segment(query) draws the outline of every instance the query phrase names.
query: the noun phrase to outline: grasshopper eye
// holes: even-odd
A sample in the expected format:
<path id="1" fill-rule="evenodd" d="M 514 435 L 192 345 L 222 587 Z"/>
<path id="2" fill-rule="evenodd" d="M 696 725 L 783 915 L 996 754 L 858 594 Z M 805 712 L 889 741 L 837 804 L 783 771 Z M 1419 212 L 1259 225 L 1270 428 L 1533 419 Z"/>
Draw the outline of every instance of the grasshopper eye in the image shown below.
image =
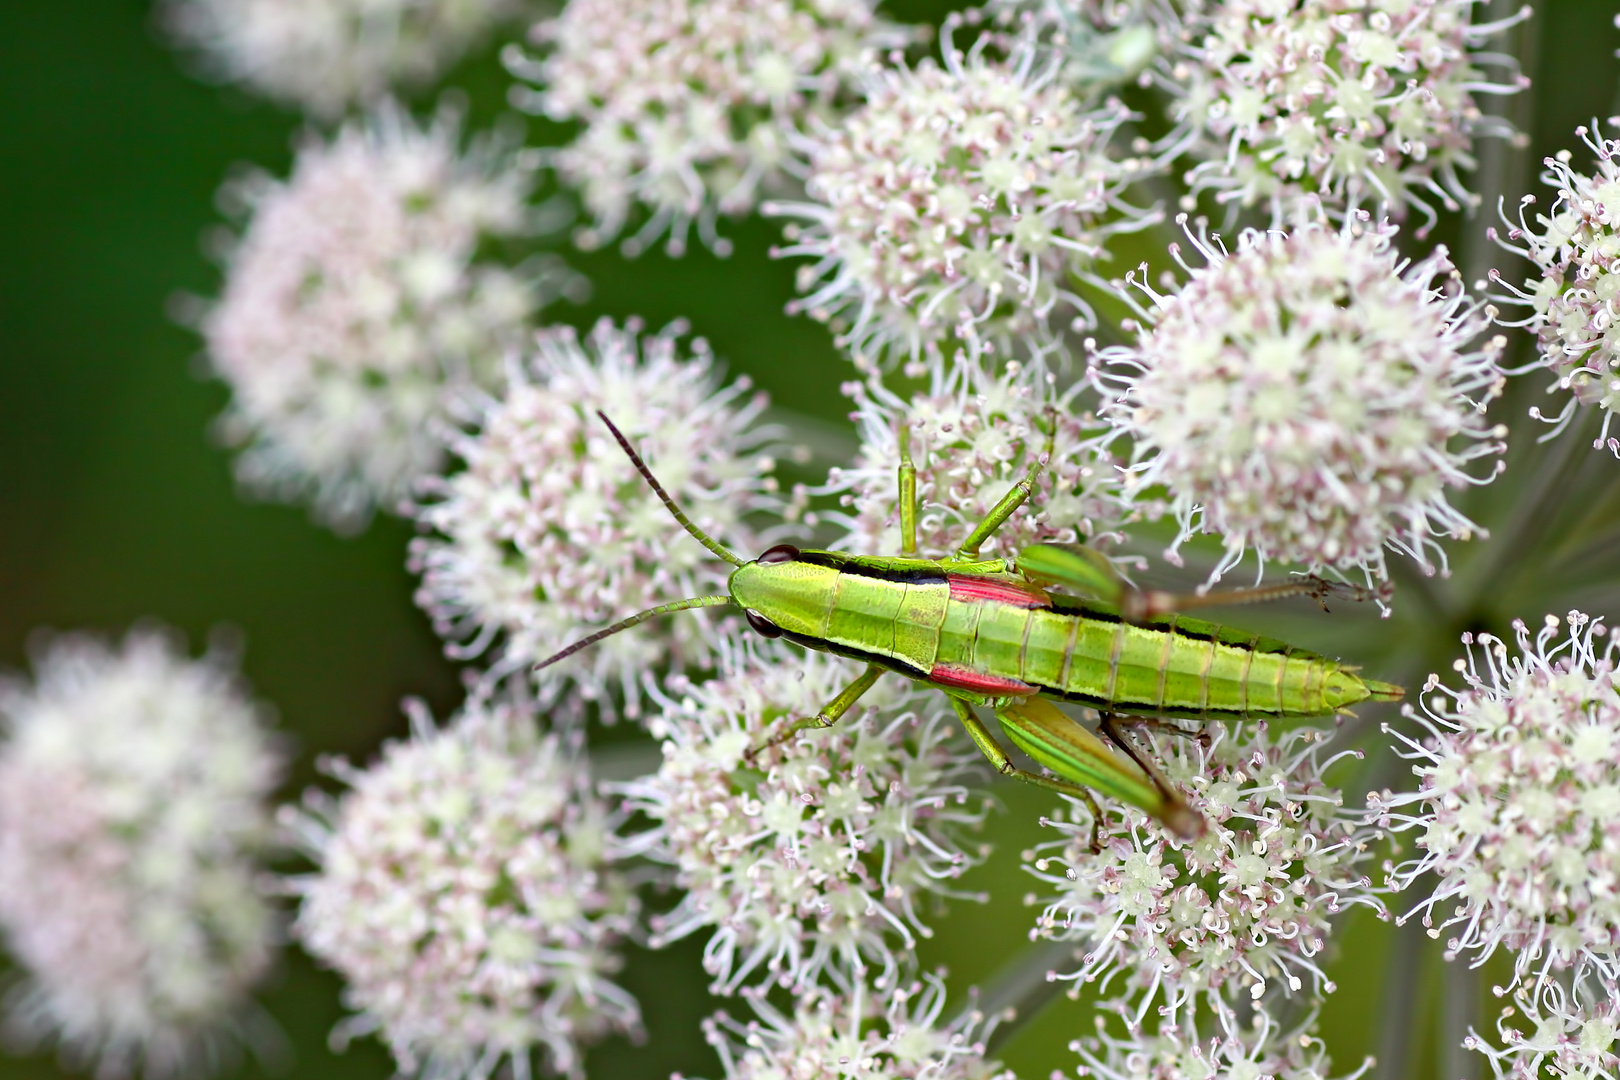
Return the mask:
<path id="1" fill-rule="evenodd" d="M 770 564 L 797 561 L 800 557 L 800 550 L 789 544 L 779 544 L 765 551 L 756 561 L 762 564 Z"/>
<path id="2" fill-rule="evenodd" d="M 745 617 L 751 628 L 761 635 L 767 638 L 777 638 L 781 636 L 783 631 L 777 626 L 758 612 L 752 609 L 745 609 Z"/>

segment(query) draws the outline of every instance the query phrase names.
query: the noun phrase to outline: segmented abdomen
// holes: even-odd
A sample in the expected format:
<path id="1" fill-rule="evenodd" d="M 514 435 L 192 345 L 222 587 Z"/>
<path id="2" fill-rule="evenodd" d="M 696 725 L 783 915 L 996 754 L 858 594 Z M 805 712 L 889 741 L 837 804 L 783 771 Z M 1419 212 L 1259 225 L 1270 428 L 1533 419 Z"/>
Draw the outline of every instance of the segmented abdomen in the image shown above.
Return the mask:
<path id="1" fill-rule="evenodd" d="M 939 644 L 941 657 L 987 679 L 983 692 L 995 696 L 988 679 L 1014 679 L 1052 696 L 1108 710 L 1185 718 L 1312 716 L 1328 714 L 1368 696 L 1359 679 L 1330 660 L 1265 637 L 1240 633 L 1201 621 L 1175 618 L 1148 625 L 1127 625 L 1108 609 L 1053 597 L 1050 606 L 1018 603 L 1008 599 L 959 599 L 954 590 Z"/>
<path id="2" fill-rule="evenodd" d="M 1185 718 L 1319 716 L 1366 699 L 1370 695 L 1362 680 L 1333 661 L 1271 639 L 1180 617 L 1146 625 L 1127 624 L 1106 607 L 1048 593 L 1017 579 L 866 567 L 842 556 L 827 585 L 824 613 L 813 634 L 788 634 L 801 644 L 888 666 L 908 676 L 990 699 L 1039 693 L 1113 711 Z M 834 553 L 805 553 L 805 561 L 816 565 L 811 556 L 832 560 Z"/>

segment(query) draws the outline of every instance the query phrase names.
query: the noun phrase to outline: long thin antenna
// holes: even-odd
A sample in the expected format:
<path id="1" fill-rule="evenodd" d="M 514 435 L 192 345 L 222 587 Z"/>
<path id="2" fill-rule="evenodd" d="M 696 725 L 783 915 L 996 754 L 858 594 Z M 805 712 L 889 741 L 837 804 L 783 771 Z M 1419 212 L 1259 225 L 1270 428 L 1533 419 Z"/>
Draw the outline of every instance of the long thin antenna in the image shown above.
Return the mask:
<path id="1" fill-rule="evenodd" d="M 743 560 L 711 538 L 692 523 L 658 481 L 630 443 L 602 410 L 597 410 L 597 415 L 601 418 L 642 476 L 682 527 L 714 554 L 735 566 L 743 566 Z"/>
<path id="2" fill-rule="evenodd" d="M 552 665 L 607 637 L 664 614 L 699 608 L 723 606 L 734 603 L 728 595 L 710 595 L 669 603 L 641 612 L 594 633 L 536 664 L 532 670 L 537 671 Z"/>

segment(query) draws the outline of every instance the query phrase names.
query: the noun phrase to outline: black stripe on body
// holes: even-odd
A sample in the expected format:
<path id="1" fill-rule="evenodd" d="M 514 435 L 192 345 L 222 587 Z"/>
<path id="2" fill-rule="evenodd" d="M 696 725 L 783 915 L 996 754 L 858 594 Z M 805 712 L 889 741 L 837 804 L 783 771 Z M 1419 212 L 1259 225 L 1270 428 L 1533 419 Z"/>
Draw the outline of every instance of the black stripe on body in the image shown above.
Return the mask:
<path id="1" fill-rule="evenodd" d="M 886 568 L 859 561 L 858 557 L 832 551 L 801 551 L 798 561 L 813 565 L 831 568 L 843 573 L 900 583 L 945 584 L 947 580 L 945 571 L 936 567 L 921 567 L 909 570 L 898 570 Z"/>
<path id="2" fill-rule="evenodd" d="M 1166 634 L 1158 665 L 1157 700 L 1123 701 L 1112 696 L 1077 693 L 1055 686 L 1039 684 L 1040 695 L 1074 703 L 1105 712 L 1138 712 L 1175 719 L 1200 720 L 1235 720 L 1276 716 L 1276 709 L 1252 707 L 1250 700 L 1249 673 L 1255 654 L 1277 655 L 1287 659 L 1325 659 L 1277 640 L 1235 631 L 1222 626 L 1193 620 L 1191 627 L 1178 614 L 1134 624 L 1143 629 Z M 1177 640 L 1209 643 L 1204 656 L 1199 707 L 1164 707 L 1168 658 Z M 1113 654 L 1106 660 L 1105 689 L 1111 691 L 1119 679 L 1120 653 L 1126 627 L 1116 609 L 1067 595 L 1052 593 L 1052 612 L 1074 618 L 1078 628 L 1080 618 L 1115 627 Z M 1218 648 L 1232 648 L 1247 654 L 1240 683 L 1242 696 L 1238 708 L 1210 706 L 1207 676 Z M 1066 645 L 1064 676 L 1066 682 L 1077 634 L 1071 634 Z M 1279 665 L 1278 679 L 1283 678 L 1285 665 Z"/>
<path id="3" fill-rule="evenodd" d="M 877 665 L 912 679 L 927 682 L 929 675 L 906 663 L 893 657 L 877 654 L 825 639 L 783 630 L 783 638 L 803 647 Z"/>
<path id="4" fill-rule="evenodd" d="M 1113 701 L 1100 697 L 1064 691 L 1048 686 L 1038 686 L 1038 691 L 1041 696 L 1083 705 L 1100 712 L 1124 715 L 1143 713 L 1166 718 L 1191 720 L 1220 719 L 1238 720 L 1275 715 L 1271 713 L 1262 714 L 1246 709 L 1227 709 L 1208 707 L 1201 709 L 1157 708 L 1148 703 L 1136 703 Z"/>
<path id="5" fill-rule="evenodd" d="M 1242 632 L 1226 626 L 1195 621 L 1191 626 L 1178 614 L 1167 618 L 1147 620 L 1133 624 L 1143 629 L 1173 632 L 1176 637 L 1185 640 L 1204 641 L 1260 653 L 1283 654 L 1302 659 L 1329 659 L 1318 654 L 1297 648 L 1279 640 Z M 1105 605 L 1058 593 L 1049 593 L 1052 611 L 1067 615 L 1080 615 L 1094 622 L 1116 624 L 1122 621 L 1118 611 Z"/>

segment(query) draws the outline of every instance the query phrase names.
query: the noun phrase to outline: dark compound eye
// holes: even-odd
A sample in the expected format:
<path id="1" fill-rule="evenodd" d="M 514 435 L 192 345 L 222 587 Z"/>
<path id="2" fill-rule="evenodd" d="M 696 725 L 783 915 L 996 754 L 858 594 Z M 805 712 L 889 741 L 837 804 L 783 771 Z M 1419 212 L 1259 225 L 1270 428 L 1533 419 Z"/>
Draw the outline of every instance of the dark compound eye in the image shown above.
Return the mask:
<path id="1" fill-rule="evenodd" d="M 784 631 L 758 612 L 752 609 L 745 609 L 745 617 L 751 627 L 762 636 L 769 638 L 779 638 Z"/>
<path id="2" fill-rule="evenodd" d="M 756 561 L 763 564 L 771 564 L 795 561 L 800 558 L 800 550 L 789 544 L 779 544 L 769 549 L 760 555 Z"/>

